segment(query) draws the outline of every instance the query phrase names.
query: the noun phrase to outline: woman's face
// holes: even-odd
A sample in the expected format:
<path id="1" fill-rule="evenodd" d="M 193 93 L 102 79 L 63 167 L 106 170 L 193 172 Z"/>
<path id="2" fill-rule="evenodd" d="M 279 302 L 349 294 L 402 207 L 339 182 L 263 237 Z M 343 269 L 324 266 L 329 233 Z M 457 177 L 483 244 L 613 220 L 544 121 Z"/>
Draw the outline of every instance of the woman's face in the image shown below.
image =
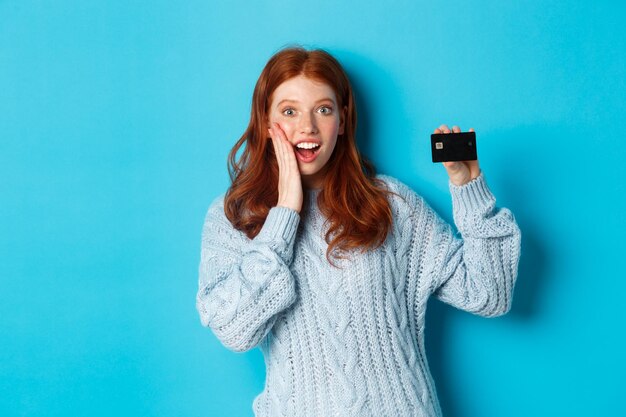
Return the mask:
<path id="1" fill-rule="evenodd" d="M 300 75 L 284 82 L 276 88 L 271 98 L 269 113 L 269 124 L 278 123 L 285 133 L 288 140 L 293 146 L 303 184 L 310 188 L 320 188 L 323 183 L 326 165 L 332 154 L 335 147 L 338 135 L 344 132 L 345 109 L 339 109 L 334 91 L 330 86 L 322 82 L 315 81 Z"/>

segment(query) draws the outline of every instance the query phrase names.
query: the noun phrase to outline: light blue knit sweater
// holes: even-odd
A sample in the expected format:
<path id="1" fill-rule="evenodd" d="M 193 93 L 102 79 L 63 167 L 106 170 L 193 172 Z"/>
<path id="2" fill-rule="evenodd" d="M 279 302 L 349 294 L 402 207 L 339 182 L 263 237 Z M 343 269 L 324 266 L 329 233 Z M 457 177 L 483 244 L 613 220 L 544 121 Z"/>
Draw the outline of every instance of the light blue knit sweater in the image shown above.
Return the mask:
<path id="1" fill-rule="evenodd" d="M 317 417 L 340 416 L 377 417 L 440 416 L 441 411 L 426 358 L 424 338 L 425 311 L 430 294 L 456 307 L 486 317 L 500 316 L 510 309 L 520 253 L 520 231 L 511 212 L 504 208 L 498 210 L 482 173 L 479 177 L 460 187 L 450 183 L 454 220 L 463 239 L 456 237 L 452 230 L 421 197 L 401 182 L 389 176 L 379 175 L 389 188 L 402 196 L 390 198 L 394 219 L 393 228 L 383 246 L 366 254 L 353 253 L 351 259 L 337 261 L 341 269 L 334 268 L 327 263 L 324 221 L 316 203 L 319 190 L 307 191 L 301 213 L 282 207 L 272 207 L 259 234 L 252 240 L 233 228 L 223 212 L 223 195 L 210 205 L 203 227 L 197 305 L 202 324 L 210 327 L 219 340 L 232 351 L 244 351 L 260 346 L 265 359 L 267 375 L 264 391 L 254 399 L 253 408 L 256 417 Z"/>

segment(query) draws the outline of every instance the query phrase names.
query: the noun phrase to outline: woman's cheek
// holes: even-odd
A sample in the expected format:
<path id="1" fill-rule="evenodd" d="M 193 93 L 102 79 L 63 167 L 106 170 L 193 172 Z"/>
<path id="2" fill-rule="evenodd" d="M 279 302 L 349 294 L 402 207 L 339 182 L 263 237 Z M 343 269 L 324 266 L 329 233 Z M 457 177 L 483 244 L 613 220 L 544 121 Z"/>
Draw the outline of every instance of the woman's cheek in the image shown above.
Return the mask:
<path id="1" fill-rule="evenodd" d="M 289 140 L 293 139 L 293 135 L 295 130 L 294 122 L 288 121 L 283 120 L 278 122 L 284 132 Z"/>

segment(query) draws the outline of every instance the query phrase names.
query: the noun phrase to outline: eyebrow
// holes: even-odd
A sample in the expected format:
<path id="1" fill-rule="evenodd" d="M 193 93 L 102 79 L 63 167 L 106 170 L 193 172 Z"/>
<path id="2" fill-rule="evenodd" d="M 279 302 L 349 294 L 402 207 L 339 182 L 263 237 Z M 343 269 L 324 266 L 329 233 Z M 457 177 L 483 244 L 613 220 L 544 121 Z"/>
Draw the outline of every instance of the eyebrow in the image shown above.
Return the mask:
<path id="1" fill-rule="evenodd" d="M 317 104 L 321 102 L 328 101 L 334 104 L 335 103 L 334 100 L 329 97 L 325 97 L 316 101 L 315 104 Z M 298 100 L 286 99 L 282 99 L 276 106 L 278 107 L 285 102 L 289 102 L 298 103 L 300 102 Z"/>

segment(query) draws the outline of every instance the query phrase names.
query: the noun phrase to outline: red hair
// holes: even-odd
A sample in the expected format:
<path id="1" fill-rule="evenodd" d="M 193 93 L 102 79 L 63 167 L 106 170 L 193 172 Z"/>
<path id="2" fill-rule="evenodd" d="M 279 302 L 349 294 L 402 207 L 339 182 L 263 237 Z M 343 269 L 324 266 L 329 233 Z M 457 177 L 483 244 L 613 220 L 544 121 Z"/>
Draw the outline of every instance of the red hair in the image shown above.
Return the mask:
<path id="1" fill-rule="evenodd" d="M 321 212 L 328 219 L 329 227 L 324 239 L 329 244 L 326 255 L 331 265 L 330 255 L 341 258 L 334 250 L 345 251 L 358 248 L 363 252 L 378 247 L 384 242 L 392 224 L 392 212 L 386 196 L 389 192 L 382 181 L 376 178 L 374 165 L 361 155 L 356 146 L 356 109 L 351 85 L 345 72 L 337 60 L 324 50 L 308 51 L 300 47 L 285 48 L 272 56 L 264 68 L 256 84 L 253 95 L 250 121 L 247 129 L 231 150 L 229 156 L 229 172 L 232 183 L 225 196 L 224 210 L 227 217 L 235 228 L 242 231 L 251 239 L 259 233 L 270 209 L 278 203 L 278 167 L 272 143 L 268 138 L 267 127 L 268 113 L 272 94 L 279 85 L 292 78 L 301 75 L 313 80 L 326 83 L 333 89 L 337 98 L 339 109 L 346 108 L 344 133 L 338 136 L 333 154 L 327 163 L 328 167 L 317 202 Z M 245 147 L 238 160 L 236 155 L 245 142 Z"/>

